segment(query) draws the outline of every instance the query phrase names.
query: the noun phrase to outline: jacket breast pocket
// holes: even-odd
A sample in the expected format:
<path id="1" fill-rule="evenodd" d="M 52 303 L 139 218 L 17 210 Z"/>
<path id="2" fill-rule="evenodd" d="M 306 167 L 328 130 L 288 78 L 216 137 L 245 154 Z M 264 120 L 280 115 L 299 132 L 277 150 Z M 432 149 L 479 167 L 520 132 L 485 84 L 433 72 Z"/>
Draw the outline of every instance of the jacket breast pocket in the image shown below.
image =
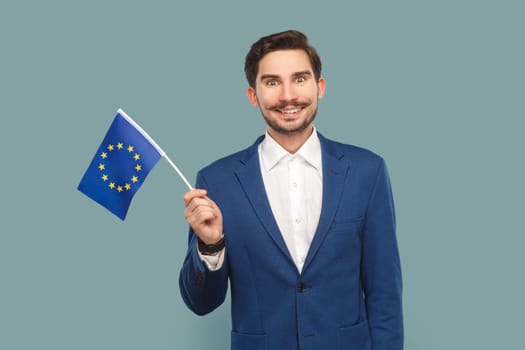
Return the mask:
<path id="1" fill-rule="evenodd" d="M 253 350 L 267 350 L 267 339 L 265 334 L 252 334 L 242 333 L 231 331 L 231 350 L 246 350 L 248 349 Z"/>
<path id="2" fill-rule="evenodd" d="M 353 232 L 359 233 L 362 229 L 363 223 L 363 217 L 355 217 L 357 218 L 353 218 L 346 220 L 334 220 L 331 229 L 332 232 L 344 233 Z"/>
<path id="3" fill-rule="evenodd" d="M 369 322 L 365 321 L 348 327 L 343 327 L 339 329 L 338 338 L 337 349 L 342 350 L 358 349 L 359 350 L 371 350 L 371 342 L 368 324 Z"/>
<path id="4" fill-rule="evenodd" d="M 324 246 L 329 248 L 330 252 L 336 256 L 342 256 L 347 258 L 352 257 L 358 257 L 361 247 L 363 223 L 363 217 L 358 217 L 345 221 L 334 221 L 326 238 Z M 352 254 L 348 254 L 348 252 L 352 252 Z"/>

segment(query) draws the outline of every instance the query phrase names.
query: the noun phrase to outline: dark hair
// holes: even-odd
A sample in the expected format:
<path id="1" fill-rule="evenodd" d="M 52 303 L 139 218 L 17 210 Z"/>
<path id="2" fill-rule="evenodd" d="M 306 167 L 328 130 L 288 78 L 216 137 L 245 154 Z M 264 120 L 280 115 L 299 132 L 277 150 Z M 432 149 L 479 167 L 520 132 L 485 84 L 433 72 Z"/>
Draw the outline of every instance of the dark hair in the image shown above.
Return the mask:
<path id="1" fill-rule="evenodd" d="M 304 50 L 308 56 L 312 67 L 315 79 L 319 81 L 322 66 L 320 58 L 315 48 L 310 45 L 305 34 L 295 30 L 290 30 L 273 34 L 261 38 L 253 44 L 245 59 L 245 66 L 244 68 L 246 77 L 250 86 L 255 88 L 255 83 L 258 72 L 258 66 L 261 59 L 267 54 L 275 51 L 284 50 L 290 50 L 297 49 Z"/>

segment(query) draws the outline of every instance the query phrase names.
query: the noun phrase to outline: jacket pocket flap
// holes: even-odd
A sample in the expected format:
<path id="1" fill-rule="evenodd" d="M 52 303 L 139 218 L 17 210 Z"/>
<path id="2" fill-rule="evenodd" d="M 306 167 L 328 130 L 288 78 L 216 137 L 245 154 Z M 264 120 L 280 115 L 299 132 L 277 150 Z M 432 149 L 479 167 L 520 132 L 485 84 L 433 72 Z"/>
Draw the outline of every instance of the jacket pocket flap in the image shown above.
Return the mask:
<path id="1" fill-rule="evenodd" d="M 365 321 L 348 327 L 343 327 L 339 329 L 338 338 L 338 349 L 371 349 L 371 343 L 368 323 L 369 322 Z"/>
<path id="2" fill-rule="evenodd" d="M 246 349 L 255 350 L 267 350 L 267 343 L 266 334 L 254 334 L 242 333 L 231 331 L 231 350 L 242 350 Z"/>

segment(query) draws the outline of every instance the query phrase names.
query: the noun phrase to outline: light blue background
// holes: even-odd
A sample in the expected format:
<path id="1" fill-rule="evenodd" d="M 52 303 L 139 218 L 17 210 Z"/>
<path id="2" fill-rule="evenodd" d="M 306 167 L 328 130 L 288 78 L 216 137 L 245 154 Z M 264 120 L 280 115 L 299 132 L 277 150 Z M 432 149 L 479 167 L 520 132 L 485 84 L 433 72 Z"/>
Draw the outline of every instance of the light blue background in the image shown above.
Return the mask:
<path id="1" fill-rule="evenodd" d="M 394 188 L 403 268 L 407 350 L 502 349 L 523 348 L 524 283 L 523 272 L 525 170 L 523 152 L 525 78 L 524 9 L 523 1 L 245 1 L 3 1 L 0 5 L 0 145 L 1 175 L 0 218 L 0 349 L 227 349 L 229 345 L 229 303 L 204 318 L 193 315 L 183 306 L 178 289 L 178 273 L 186 248 L 186 230 L 181 196 L 187 189 L 164 160 L 155 167 L 133 203 L 124 223 L 75 189 L 119 106 L 150 132 L 192 182 L 198 169 L 217 158 L 249 145 L 265 128 L 261 116 L 246 100 L 242 61 L 251 43 L 261 36 L 294 27 L 307 33 L 322 56 L 327 89 L 315 124 L 322 133 L 337 140 L 370 148 L 386 158 Z"/>

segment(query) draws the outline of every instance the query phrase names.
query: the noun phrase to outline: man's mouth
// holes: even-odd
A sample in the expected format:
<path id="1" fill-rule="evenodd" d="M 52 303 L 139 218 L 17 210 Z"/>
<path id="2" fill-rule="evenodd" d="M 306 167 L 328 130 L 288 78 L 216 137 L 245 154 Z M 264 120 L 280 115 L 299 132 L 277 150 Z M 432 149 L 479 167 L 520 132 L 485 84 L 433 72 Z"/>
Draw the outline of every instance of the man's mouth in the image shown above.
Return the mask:
<path id="1" fill-rule="evenodd" d="M 302 111 L 307 105 L 308 104 L 302 103 L 296 103 L 292 104 L 286 104 L 279 105 L 274 107 L 273 110 L 278 112 L 286 116 L 292 116 Z"/>
<path id="2" fill-rule="evenodd" d="M 297 113 L 301 111 L 301 108 L 295 108 L 291 109 L 277 109 L 277 111 L 281 112 L 283 114 L 288 115 L 292 115 Z"/>

